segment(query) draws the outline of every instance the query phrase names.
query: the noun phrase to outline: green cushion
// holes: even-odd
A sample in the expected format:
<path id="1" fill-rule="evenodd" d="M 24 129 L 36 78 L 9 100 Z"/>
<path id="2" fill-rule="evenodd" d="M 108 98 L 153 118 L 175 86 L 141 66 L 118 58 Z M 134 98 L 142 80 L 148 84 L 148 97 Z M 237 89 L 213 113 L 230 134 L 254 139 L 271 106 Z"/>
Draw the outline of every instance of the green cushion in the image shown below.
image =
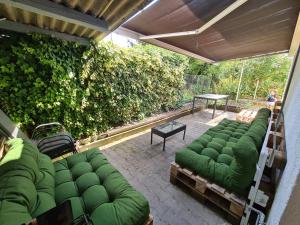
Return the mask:
<path id="1" fill-rule="evenodd" d="M 35 209 L 32 213 L 32 215 L 31 215 L 33 218 L 38 216 L 56 206 L 55 200 L 54 200 L 53 196 L 46 193 L 40 192 L 38 192 L 37 195 L 37 200 L 36 204 Z"/>
<path id="2" fill-rule="evenodd" d="M 219 153 L 220 153 L 223 147 L 222 145 L 217 142 L 211 141 L 213 142 L 208 143 L 207 146 L 209 148 L 213 148 L 214 149 Z"/>
<path id="3" fill-rule="evenodd" d="M 11 140 L 7 141 L 7 145 L 9 145 L 11 146 L 7 152 L 5 156 L 0 162 L 0 166 L 6 163 L 11 161 L 20 159 L 23 148 L 22 149 L 23 145 L 22 146 L 23 141 L 22 139 L 18 139 L 14 141 Z"/>
<path id="4" fill-rule="evenodd" d="M 236 147 L 233 147 L 234 158 L 230 166 L 230 184 L 228 188 L 239 194 L 245 195 L 253 179 L 254 175 L 256 171 L 256 164 L 258 160 L 258 153 L 256 147 L 254 143 L 250 137 L 245 135 L 238 141 Z"/>
<path id="5" fill-rule="evenodd" d="M 199 141 L 197 140 L 193 142 L 189 145 L 188 144 L 188 148 L 194 151 L 199 154 L 201 154 L 201 152 L 204 147 L 202 143 Z"/>
<path id="6" fill-rule="evenodd" d="M 215 161 L 217 160 L 219 153 L 218 151 L 213 148 L 207 147 L 209 148 L 204 148 L 201 154 L 202 155 L 207 156 Z"/>
<path id="7" fill-rule="evenodd" d="M 237 132 L 232 133 L 232 137 L 239 139 L 240 138 L 243 136 L 244 132 L 239 132 L 235 131 Z"/>
<path id="8" fill-rule="evenodd" d="M 230 137 L 228 141 L 228 142 L 237 143 L 239 139 L 234 137 Z"/>
<path id="9" fill-rule="evenodd" d="M 126 180 L 107 160 L 103 154 L 97 149 L 92 149 L 80 154 L 76 154 L 54 163 L 54 165 L 49 157 L 40 153 L 37 149 L 31 142 L 20 139 L 14 139 L 8 142 L 9 146 L 8 154 L 0 167 L 0 225 L 12 225 L 26 223 L 35 217 L 45 212 L 59 204 L 67 200 L 71 201 L 72 208 L 74 219 L 84 214 L 88 214 L 94 224 L 106 224 L 117 225 L 121 224 L 134 225 L 143 225 L 149 214 L 149 206 L 147 200 L 129 184 Z"/>
<path id="10" fill-rule="evenodd" d="M 208 143 L 209 143 L 212 138 L 210 137 L 211 138 L 206 137 L 209 135 L 205 136 L 201 136 L 201 137 L 197 139 L 196 138 L 197 142 L 201 143 L 203 147 L 206 147 Z"/>
<path id="11" fill-rule="evenodd" d="M 230 135 L 223 133 L 221 133 L 221 132 L 217 134 L 216 133 L 215 138 L 219 138 L 224 140 L 227 141 L 230 137 Z"/>
<path id="12" fill-rule="evenodd" d="M 60 161 L 54 163 L 56 171 L 56 176 L 55 199 L 57 204 L 70 199 L 75 206 L 73 210 L 75 215 L 79 217 L 83 213 L 90 215 L 93 224 L 106 224 L 103 221 L 113 225 L 118 224 L 121 220 L 123 224 L 143 224 L 149 215 L 149 206 L 147 200 L 139 192 L 135 191 L 122 175 L 109 163 L 103 154 L 97 149 L 92 149 L 80 154 L 76 154 Z M 70 182 L 70 176 L 72 179 Z"/>
<path id="13" fill-rule="evenodd" d="M 220 144 L 222 147 L 226 145 L 226 141 L 224 139 L 218 138 L 213 138 L 212 141 L 213 142 Z"/>
<path id="14" fill-rule="evenodd" d="M 222 154 L 226 154 L 230 156 L 233 156 L 233 152 L 232 147 L 226 147 L 226 146 L 222 148 Z"/>
<path id="15" fill-rule="evenodd" d="M 188 168 L 195 173 L 207 178 L 208 179 L 213 179 L 214 175 L 214 166 L 215 162 L 209 158 L 210 157 L 204 155 L 200 155 L 188 149 L 184 149 L 176 153 L 175 158 L 175 162 L 186 168 Z"/>
<path id="16" fill-rule="evenodd" d="M 225 119 L 220 122 L 220 124 L 213 128 L 211 128 L 185 149 L 176 153 L 175 160 L 181 166 L 189 169 L 195 173 L 220 185 L 229 190 L 242 195 L 246 195 L 256 170 L 256 164 L 258 160 L 258 149 L 259 151 L 266 132 L 270 110 L 264 109 L 259 111 L 254 121 L 250 124 Z"/>
<path id="17" fill-rule="evenodd" d="M 235 142 L 231 142 L 229 141 L 227 142 L 225 147 L 229 147 L 232 148 L 237 144 Z"/>
<path id="18" fill-rule="evenodd" d="M 227 165 L 230 165 L 233 159 L 233 157 L 227 154 L 220 154 L 217 159 L 218 164 L 219 163 L 223 163 Z"/>

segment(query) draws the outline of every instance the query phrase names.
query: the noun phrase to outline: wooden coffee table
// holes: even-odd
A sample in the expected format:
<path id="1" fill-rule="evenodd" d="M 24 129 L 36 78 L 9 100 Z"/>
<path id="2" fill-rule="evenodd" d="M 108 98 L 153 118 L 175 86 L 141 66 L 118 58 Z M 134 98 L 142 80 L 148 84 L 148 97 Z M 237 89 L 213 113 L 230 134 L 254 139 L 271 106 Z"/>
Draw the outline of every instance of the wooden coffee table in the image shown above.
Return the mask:
<path id="1" fill-rule="evenodd" d="M 186 125 L 175 121 L 171 121 L 171 122 L 166 123 L 158 126 L 151 129 L 151 143 L 152 145 L 153 138 L 153 134 L 155 134 L 163 138 L 164 138 L 163 149 L 164 152 L 165 150 L 165 146 L 166 138 L 171 136 L 182 131 L 184 131 L 183 137 L 183 141 L 185 139 L 186 127 Z"/>

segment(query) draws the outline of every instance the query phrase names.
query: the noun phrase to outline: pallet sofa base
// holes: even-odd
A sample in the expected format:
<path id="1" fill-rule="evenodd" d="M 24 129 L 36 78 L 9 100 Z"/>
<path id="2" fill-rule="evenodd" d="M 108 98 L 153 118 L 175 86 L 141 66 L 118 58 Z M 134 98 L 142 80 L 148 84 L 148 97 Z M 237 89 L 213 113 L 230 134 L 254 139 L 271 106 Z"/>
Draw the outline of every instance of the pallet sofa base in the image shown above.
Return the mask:
<path id="1" fill-rule="evenodd" d="M 227 192 L 225 189 L 216 184 L 212 183 L 196 174 L 185 168 L 183 168 L 179 165 L 176 162 L 171 163 L 170 176 L 170 182 L 173 184 L 177 184 L 178 182 L 182 184 L 198 196 L 199 196 L 200 200 L 207 200 L 211 202 L 226 212 L 230 216 L 238 223 L 243 215 L 244 210 L 246 203 L 245 199 L 239 197 L 232 193 Z"/>

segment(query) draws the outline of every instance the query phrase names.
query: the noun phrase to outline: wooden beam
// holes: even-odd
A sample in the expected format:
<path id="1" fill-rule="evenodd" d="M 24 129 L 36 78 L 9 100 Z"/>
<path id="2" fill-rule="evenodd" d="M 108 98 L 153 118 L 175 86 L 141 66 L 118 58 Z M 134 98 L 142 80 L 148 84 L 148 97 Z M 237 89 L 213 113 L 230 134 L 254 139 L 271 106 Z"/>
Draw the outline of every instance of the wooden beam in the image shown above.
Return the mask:
<path id="1" fill-rule="evenodd" d="M 300 44 L 300 13 L 299 13 L 297 22 L 295 28 L 293 36 L 291 43 L 289 52 L 289 56 L 294 56 Z"/>
<path id="2" fill-rule="evenodd" d="M 89 40 L 84 38 L 79 37 L 63 33 L 57 32 L 50 30 L 44 29 L 29 25 L 27 25 L 20 23 L 14 22 L 7 20 L 2 20 L 4 21 L 0 21 L 0 29 L 23 33 L 40 33 L 44 34 L 49 35 L 52 37 L 68 41 L 72 41 L 77 42 L 84 45 L 88 45 L 89 44 Z"/>
<path id="3" fill-rule="evenodd" d="M 102 32 L 108 32 L 108 24 L 103 20 L 80 12 L 70 8 L 54 2 L 47 0 L 0 0 L 0 3 L 7 5 L 27 11 L 45 16 L 74 24 Z"/>
<path id="4" fill-rule="evenodd" d="M 141 40 L 149 39 L 164 38 L 171 37 L 186 36 L 193 35 L 197 35 L 203 32 L 229 14 L 236 9 L 248 1 L 249 0 L 237 0 L 229 6 L 224 10 L 217 15 L 202 26 L 196 30 L 188 31 L 181 32 L 169 33 L 162 34 L 152 35 L 140 37 Z"/>
<path id="5" fill-rule="evenodd" d="M 194 53 L 180 48 L 169 44 L 159 40 L 154 39 L 151 39 L 147 40 L 141 40 L 147 43 L 155 45 L 172 51 L 195 58 L 208 63 L 214 63 L 214 60 L 209 59 Z M 135 32 L 123 27 L 119 27 L 115 32 L 118 34 L 126 36 L 133 39 L 139 40 L 142 35 L 142 34 Z"/>

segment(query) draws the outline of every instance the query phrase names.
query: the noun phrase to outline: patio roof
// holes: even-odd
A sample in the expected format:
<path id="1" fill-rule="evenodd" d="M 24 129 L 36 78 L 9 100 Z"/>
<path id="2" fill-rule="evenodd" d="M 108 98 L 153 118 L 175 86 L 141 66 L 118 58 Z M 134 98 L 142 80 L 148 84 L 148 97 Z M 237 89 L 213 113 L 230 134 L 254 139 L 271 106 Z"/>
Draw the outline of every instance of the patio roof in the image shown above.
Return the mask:
<path id="1" fill-rule="evenodd" d="M 102 38 L 110 32 L 118 27 L 139 10 L 144 7 L 148 0 L 139 0 L 135 1 L 129 0 L 88 0 L 84 1 L 76 0 L 0 0 L 0 29 L 10 30 L 24 33 L 31 32 L 39 32 L 49 34 L 61 38 L 83 42 L 87 39 L 92 38 Z"/>
<path id="2" fill-rule="evenodd" d="M 146 10 L 126 23 L 120 31 L 136 35 L 144 41 L 209 62 L 248 57 L 289 51 L 291 44 L 300 8 L 300 1 L 295 0 L 203 0 L 159 0 Z M 295 45 L 298 46 L 299 42 Z"/>

